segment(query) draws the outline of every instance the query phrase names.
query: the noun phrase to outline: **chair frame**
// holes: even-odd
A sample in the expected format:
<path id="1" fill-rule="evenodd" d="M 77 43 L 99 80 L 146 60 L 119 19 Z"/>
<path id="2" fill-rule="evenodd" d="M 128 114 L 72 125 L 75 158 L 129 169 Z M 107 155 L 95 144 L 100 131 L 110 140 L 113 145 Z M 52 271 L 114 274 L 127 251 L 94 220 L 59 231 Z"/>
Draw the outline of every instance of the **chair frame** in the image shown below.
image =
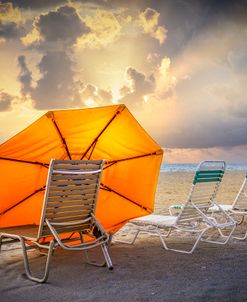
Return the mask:
<path id="1" fill-rule="evenodd" d="M 80 250 L 84 251 L 87 263 L 97 266 L 107 266 L 109 270 L 113 269 L 112 262 L 109 253 L 112 235 L 107 233 L 103 227 L 94 215 L 96 207 L 104 163 L 104 160 L 58 160 L 52 159 L 49 168 L 40 223 L 36 236 L 29 236 L 23 235 L 25 226 L 10 228 L 0 229 L 0 250 L 4 238 L 16 239 L 20 241 L 23 253 L 24 265 L 27 278 L 38 283 L 44 283 L 48 279 L 51 260 L 54 250 L 58 247 L 71 251 Z M 66 207 L 63 198 L 68 199 L 69 194 L 76 194 L 78 198 L 80 192 L 78 188 L 84 192 L 86 185 L 79 187 L 85 174 L 88 174 L 87 178 L 93 175 L 95 180 L 91 181 L 95 187 L 95 193 L 89 197 L 93 206 L 89 206 L 89 201 L 86 200 L 83 205 L 82 199 L 77 198 L 76 205 L 80 203 L 80 210 L 77 215 L 81 215 L 81 208 L 86 207 L 86 218 L 80 220 L 71 218 L 71 212 L 65 220 L 59 216 L 59 206 L 62 206 L 62 213 L 66 212 L 65 208 L 69 211 L 76 211 L 77 207 L 71 207 L 71 204 Z M 41 278 L 33 276 L 31 272 L 27 251 L 30 249 L 38 249 L 42 255 L 45 249 L 47 257 L 43 276 Z M 61 186 L 61 182 L 57 182 L 59 185 L 55 187 L 55 191 L 59 189 L 61 193 L 56 194 L 60 205 L 55 207 L 53 211 L 54 215 L 51 219 L 47 218 L 49 200 L 55 195 L 50 189 L 55 178 L 63 179 L 67 177 L 73 180 L 72 176 L 79 179 L 76 181 L 72 181 L 73 183 L 65 194 L 66 182 Z M 105 260 L 101 263 L 94 262 L 89 259 L 88 250 L 100 246 Z M 92 240 L 85 242 L 84 235 L 89 236 Z M 79 240 L 80 243 L 71 245 L 66 243 L 73 243 Z M 59 222 L 56 222 L 56 212 L 59 217 Z M 74 233 L 78 233 L 80 237 L 74 237 Z M 65 234 L 69 234 L 64 238 L 60 237 Z M 63 168 L 58 170 L 57 166 Z M 83 229 L 84 225 L 88 227 Z M 87 170 L 83 169 L 87 166 Z M 73 229 L 69 232 L 69 228 Z"/>
<path id="2" fill-rule="evenodd" d="M 247 186 L 247 172 L 246 172 L 244 181 L 243 182 L 231 206 L 229 209 L 225 210 L 227 212 L 237 221 L 237 226 L 242 224 L 247 216 L 247 195 L 245 191 L 245 189 Z M 233 234 L 232 238 L 239 240 L 245 240 L 247 237 L 247 228 L 243 236 L 237 236 Z M 211 213 L 217 215 L 218 211 L 214 208 L 210 210 L 213 212 Z M 245 199 L 244 202 L 240 202 L 243 195 Z M 218 205 L 224 209 L 225 205 L 221 204 Z M 237 218 L 241 217 L 241 219 L 240 220 Z"/>
<path id="3" fill-rule="evenodd" d="M 200 241 L 205 241 L 209 243 L 221 244 L 226 244 L 229 240 L 236 226 L 235 220 L 222 209 L 214 200 L 216 195 L 225 170 L 225 161 L 202 161 L 199 165 L 190 191 L 186 202 L 182 208 L 178 216 L 157 215 L 153 214 L 128 221 L 135 227 L 136 233 L 132 241 L 128 242 L 117 240 L 118 242 L 122 242 L 130 244 L 134 244 L 140 232 L 156 234 L 160 239 L 164 248 L 168 250 L 189 254 L 193 253 L 193 252 Z M 178 249 L 170 248 L 164 238 L 169 237 L 173 231 L 192 233 L 197 235 L 195 242 L 190 249 Z M 211 196 L 208 200 L 203 197 L 201 201 L 195 197 L 195 192 L 197 184 L 201 182 L 206 182 L 213 183 Z M 208 209 L 213 205 L 217 205 L 225 221 L 224 223 L 220 223 L 214 218 L 208 215 Z M 221 177 L 214 178 L 212 172 L 210 172 L 205 176 L 198 176 L 203 174 L 204 167 L 208 165 L 220 165 L 222 172 L 214 174 Z M 216 241 L 204 237 L 208 232 L 216 230 L 219 235 Z M 222 231 L 228 228 L 230 229 L 228 236 L 223 236 Z M 161 233 L 167 230 L 166 234 Z M 155 219 L 160 218 L 160 222 Z M 207 181 L 203 177 L 208 178 Z"/>

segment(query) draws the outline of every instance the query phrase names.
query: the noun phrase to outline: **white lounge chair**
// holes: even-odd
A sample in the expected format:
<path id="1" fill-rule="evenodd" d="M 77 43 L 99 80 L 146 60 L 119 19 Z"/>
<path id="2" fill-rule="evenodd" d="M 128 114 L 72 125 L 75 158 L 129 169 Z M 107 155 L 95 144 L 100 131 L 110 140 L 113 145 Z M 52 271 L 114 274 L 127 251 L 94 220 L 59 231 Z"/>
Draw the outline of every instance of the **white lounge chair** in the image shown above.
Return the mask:
<path id="1" fill-rule="evenodd" d="M 238 225 L 244 226 L 244 221 L 247 216 L 247 174 L 246 172 L 244 180 L 239 190 L 235 199 L 231 205 L 227 204 L 219 204 L 219 205 L 224 211 L 228 212 L 232 216 L 233 216 L 236 221 L 238 221 L 236 231 L 238 230 Z M 240 236 L 233 235 L 232 238 L 240 240 L 245 240 L 247 237 L 247 226 L 245 227 L 244 228 L 244 235 Z M 219 207 L 214 206 L 209 209 L 212 213 L 217 215 Z"/>
<path id="2" fill-rule="evenodd" d="M 218 209 L 221 217 L 219 222 L 208 214 L 208 209 L 216 204 L 214 200 L 225 170 L 225 161 L 204 161 L 199 165 L 195 175 L 193 184 L 187 200 L 178 216 L 160 215 L 153 214 L 138 218 L 129 221 L 134 227 L 136 233 L 133 239 L 129 244 L 134 244 L 137 237 L 140 232 L 146 232 L 158 235 L 165 249 L 185 253 L 192 253 L 200 241 L 205 241 L 211 243 L 222 244 L 226 244 L 235 228 L 235 220 L 221 208 Z M 181 235 L 183 233 L 196 234 L 195 241 L 191 249 L 177 249 L 168 247 L 168 239 L 166 242 L 165 238 L 174 234 L 174 231 L 178 231 Z M 222 236 L 222 232 L 223 230 L 228 232 L 228 237 Z M 211 238 L 212 234 L 216 235 L 216 238 Z"/>
<path id="3" fill-rule="evenodd" d="M 30 280 L 41 283 L 45 282 L 48 278 L 50 261 L 54 249 L 59 246 L 66 250 L 80 250 L 84 251 L 87 262 L 94 265 L 101 266 L 107 265 L 109 269 L 113 268 L 111 260 L 108 252 L 108 248 L 110 244 L 111 237 L 104 229 L 98 220 L 94 216 L 104 161 L 100 160 L 51 160 L 48 175 L 40 224 L 39 226 L 31 225 L 3 228 L 0 229 L 0 248 L 3 238 L 10 238 L 20 240 L 23 252 L 26 275 Z M 27 250 L 33 248 L 47 251 L 47 257 L 44 275 L 40 278 L 34 277 L 31 273 L 27 254 Z M 101 247 L 105 260 L 101 263 L 94 263 L 89 260 L 87 251 L 98 246 Z"/>

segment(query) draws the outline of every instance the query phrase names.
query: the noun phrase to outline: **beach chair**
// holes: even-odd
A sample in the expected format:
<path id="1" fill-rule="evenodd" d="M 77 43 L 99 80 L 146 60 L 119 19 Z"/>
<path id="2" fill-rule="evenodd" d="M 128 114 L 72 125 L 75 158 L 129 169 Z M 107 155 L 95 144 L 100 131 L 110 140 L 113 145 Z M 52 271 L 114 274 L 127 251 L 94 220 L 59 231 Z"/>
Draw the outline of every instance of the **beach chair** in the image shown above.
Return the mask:
<path id="1" fill-rule="evenodd" d="M 235 199 L 232 204 L 219 204 L 219 207 L 214 206 L 209 209 L 212 213 L 217 215 L 220 207 L 227 212 L 229 212 L 234 218 L 237 222 L 237 226 L 236 230 L 237 232 L 238 226 L 244 226 L 245 219 L 247 216 L 247 173 L 246 171 L 244 180 L 237 194 Z M 232 235 L 232 238 L 240 240 L 245 240 L 247 237 L 247 227 L 244 227 L 244 234 L 241 236 Z"/>
<path id="2" fill-rule="evenodd" d="M 192 253 L 200 241 L 205 241 L 211 243 L 222 244 L 226 244 L 235 228 L 236 224 L 234 219 L 221 208 L 219 206 L 220 219 L 220 223 L 208 213 L 209 208 L 215 205 L 217 205 L 214 200 L 225 170 L 225 161 L 204 161 L 200 163 L 195 174 L 191 190 L 188 197 L 187 201 L 182 208 L 178 216 L 164 215 L 159 215 L 153 214 L 138 218 L 129 221 L 132 225 L 134 227 L 135 233 L 133 240 L 128 244 L 134 244 L 140 232 L 145 232 L 158 235 L 165 249 L 185 253 Z M 168 242 L 165 238 L 176 233 L 174 232 L 179 232 L 180 236 L 184 233 L 195 234 L 195 240 L 190 249 L 177 249 L 168 247 Z M 227 232 L 227 236 L 222 236 L 222 232 L 223 230 Z"/>
<path id="3" fill-rule="evenodd" d="M 28 279 L 41 283 L 45 282 L 48 277 L 51 257 L 55 248 L 59 246 L 65 250 L 74 251 L 83 250 L 88 263 L 98 266 L 103 266 L 106 264 L 109 269 L 113 268 L 111 260 L 108 251 L 111 239 L 111 235 L 106 232 L 100 223 L 94 216 L 104 162 L 103 160 L 56 160 L 52 159 L 50 165 L 48 174 L 41 218 L 39 226 L 33 225 L 4 228 L 0 229 L 0 247 L 4 237 L 20 240 L 23 253 L 25 269 Z M 33 248 L 39 249 L 41 251 L 46 251 L 47 256 L 44 274 L 41 278 L 35 277 L 31 274 L 27 250 Z M 89 259 L 88 250 L 101 246 L 104 258 L 102 263 L 94 263 Z"/>

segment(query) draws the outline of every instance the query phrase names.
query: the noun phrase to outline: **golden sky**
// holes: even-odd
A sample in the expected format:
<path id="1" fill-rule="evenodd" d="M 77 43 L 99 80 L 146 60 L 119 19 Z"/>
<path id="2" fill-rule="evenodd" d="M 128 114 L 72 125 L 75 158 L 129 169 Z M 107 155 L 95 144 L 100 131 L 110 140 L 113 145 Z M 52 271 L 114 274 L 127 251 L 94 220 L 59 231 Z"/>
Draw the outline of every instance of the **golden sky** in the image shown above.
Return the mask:
<path id="1" fill-rule="evenodd" d="M 69 1 L 59 0 L 49 1 L 14 0 L 0 2 L 0 140 L 3 142 L 39 117 L 47 110 L 65 108 L 80 108 L 125 103 L 147 132 L 165 149 L 164 162 L 197 162 L 204 159 L 224 159 L 230 162 L 246 162 L 247 140 L 247 87 L 246 82 L 247 72 L 247 7 L 244 1 L 203 1 L 189 0 L 125 1 L 121 0 Z"/>

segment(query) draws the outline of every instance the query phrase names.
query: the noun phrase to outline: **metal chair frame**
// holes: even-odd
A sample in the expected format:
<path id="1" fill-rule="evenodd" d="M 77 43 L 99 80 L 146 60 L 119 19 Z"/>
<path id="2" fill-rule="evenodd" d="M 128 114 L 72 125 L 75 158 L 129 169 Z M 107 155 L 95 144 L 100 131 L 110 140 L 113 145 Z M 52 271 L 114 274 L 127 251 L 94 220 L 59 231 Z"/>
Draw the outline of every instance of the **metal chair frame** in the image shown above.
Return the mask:
<path id="1" fill-rule="evenodd" d="M 23 253 L 24 262 L 24 266 L 27 278 L 38 283 L 44 283 L 48 278 L 52 254 L 59 245 L 63 249 L 71 251 L 80 250 L 84 251 L 87 263 L 97 266 L 107 266 L 110 271 L 113 267 L 109 252 L 112 235 L 108 234 L 94 215 L 96 206 L 104 162 L 103 160 L 58 160 L 52 159 L 50 165 L 48 174 L 40 224 L 37 233 L 37 226 L 33 226 L 36 230 L 36 235 L 32 236 L 26 236 L 24 230 L 26 226 L 11 228 L 0 229 L 0 250 L 4 238 L 9 238 L 20 241 Z M 44 273 L 41 278 L 33 276 L 31 272 L 27 251 L 31 249 L 37 249 L 43 254 L 47 255 Z M 88 254 L 88 250 L 92 249 L 100 246 L 104 257 L 104 261 L 100 263 L 91 261 Z M 90 240 L 85 241 L 84 236 L 87 236 Z M 79 243 L 73 244 L 72 243 L 79 240 Z M 75 237 L 76 232 L 79 236 Z M 48 251 L 43 253 L 42 250 Z M 65 233 L 68 236 L 64 237 Z"/>
<path id="2" fill-rule="evenodd" d="M 201 241 L 218 244 L 226 244 L 229 240 L 236 226 L 236 223 L 234 219 L 220 207 L 218 208 L 225 222 L 219 222 L 208 214 L 208 209 L 214 205 L 218 206 L 214 199 L 216 195 L 225 170 L 225 161 L 204 161 L 199 164 L 187 201 L 182 208 L 178 216 L 157 215 L 153 214 L 128 221 L 136 228 L 136 233 L 132 241 L 128 242 L 117 240 L 118 241 L 130 244 L 134 244 L 140 232 L 143 232 L 156 234 L 160 239 L 164 248 L 168 250 L 189 254 L 193 253 L 197 245 Z M 165 238 L 170 236 L 174 231 L 196 234 L 196 238 L 194 243 L 190 249 L 178 249 L 170 248 Z M 216 230 L 218 236 L 216 240 L 210 239 L 209 233 Z M 223 235 L 222 230 L 230 229 L 227 236 Z M 163 230 L 168 232 L 166 234 L 162 234 Z M 215 166 L 218 167 L 215 171 Z"/>

